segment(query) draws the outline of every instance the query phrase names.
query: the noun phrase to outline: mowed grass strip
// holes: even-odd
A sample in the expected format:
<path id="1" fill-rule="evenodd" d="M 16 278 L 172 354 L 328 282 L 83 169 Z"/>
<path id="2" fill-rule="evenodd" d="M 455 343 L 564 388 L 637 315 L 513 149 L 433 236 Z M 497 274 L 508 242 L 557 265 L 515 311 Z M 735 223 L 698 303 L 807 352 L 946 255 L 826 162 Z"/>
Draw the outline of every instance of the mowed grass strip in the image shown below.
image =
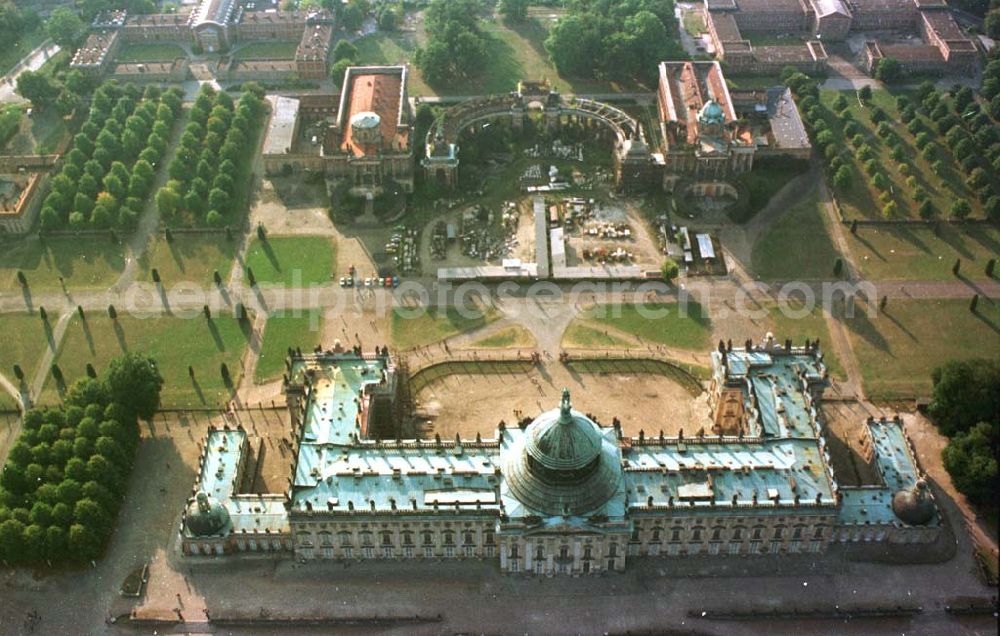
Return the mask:
<path id="1" fill-rule="evenodd" d="M 36 237 L 25 237 L 6 244 L 0 249 L 0 292 L 20 288 L 16 275 L 18 270 L 23 271 L 28 282 L 29 289 L 47 291 L 60 289 L 59 276 L 63 277 L 67 287 L 78 289 L 90 289 L 107 287 L 115 283 L 125 267 L 125 247 L 111 243 L 109 238 L 101 236 L 90 236 L 82 238 L 47 238 L 43 241 Z"/>
<path id="2" fill-rule="evenodd" d="M 210 321 L 200 314 L 191 318 L 159 316 L 146 318 L 119 314 L 117 322 L 102 314 L 88 314 L 85 322 L 75 315 L 70 321 L 55 361 L 62 370 L 68 384 L 85 374 L 86 364 L 91 363 L 99 373 L 112 358 L 126 351 L 136 351 L 155 358 L 165 382 L 161 396 L 163 407 L 177 408 L 222 407 L 231 398 L 222 378 L 220 368 L 224 362 L 228 367 L 234 383 L 238 383 L 240 376 L 240 362 L 249 338 L 250 322 L 238 322 L 232 315 L 213 316 Z M 52 403 L 59 400 L 54 381 L 50 375 L 41 398 L 42 403 Z M 194 377 L 189 376 L 188 365 L 194 368 Z"/>
<path id="3" fill-rule="evenodd" d="M 1000 257 L 1000 231 L 996 227 L 983 224 L 957 225 L 941 223 L 937 232 L 932 227 L 916 226 L 860 226 L 855 233 L 847 232 L 848 244 L 863 277 L 872 280 L 954 280 L 952 269 L 957 258 L 962 260 L 961 273 L 969 279 L 986 279 L 985 266 L 990 259 Z"/>
<path id="4" fill-rule="evenodd" d="M 859 364 L 866 392 L 870 399 L 902 399 L 929 396 L 932 388 L 931 376 L 933 369 L 949 360 L 979 357 L 995 358 L 1000 356 L 1000 306 L 994 301 L 981 299 L 975 314 L 970 311 L 970 301 L 965 299 L 891 299 L 885 308 L 874 317 L 869 317 L 861 304 L 856 305 L 854 318 L 843 319 L 849 331 L 854 352 Z"/>
<path id="5" fill-rule="evenodd" d="M 227 240 L 223 234 L 195 236 L 175 235 L 173 240 L 169 242 L 163 237 L 158 237 L 150 246 L 144 259 L 145 269 L 147 273 L 146 280 L 150 280 L 151 273 L 154 268 L 158 271 L 164 286 L 168 287 L 179 282 L 191 282 L 202 286 L 212 283 L 213 273 L 218 270 L 224 283 L 228 280 L 235 253 L 235 245 L 233 241 Z"/>
<path id="6" fill-rule="evenodd" d="M 130 44 L 122 48 L 116 57 L 118 62 L 136 63 L 149 62 L 168 62 L 178 58 L 186 58 L 187 54 L 179 45 L 165 43 L 156 44 Z"/>
<path id="7" fill-rule="evenodd" d="M 490 335 L 475 341 L 470 345 L 474 347 L 504 349 L 511 348 L 527 348 L 535 346 L 535 340 L 530 331 L 518 325 L 504 328 Z"/>
<path id="8" fill-rule="evenodd" d="M 38 312 L 29 314 L 25 313 L 0 315 L 0 333 L 4 334 L 0 340 L 0 370 L 13 384 L 18 384 L 12 368 L 15 364 L 20 365 L 25 375 L 25 381 L 30 383 L 41 358 L 47 348 L 55 349 L 56 344 L 53 337 L 53 331 L 58 317 L 50 313 L 48 327 L 40 318 Z"/>
<path id="9" fill-rule="evenodd" d="M 563 335 L 561 343 L 563 347 L 598 348 L 628 348 L 636 344 L 602 328 L 595 327 L 590 323 L 580 319 L 575 319 L 567 328 Z"/>
<path id="10" fill-rule="evenodd" d="M 284 365 L 288 348 L 300 348 L 305 352 L 313 350 L 321 340 L 323 315 L 321 310 L 310 310 L 294 316 L 291 312 L 283 315 L 277 314 L 268 316 L 260 356 L 257 363 L 254 382 L 261 383 L 280 378 L 285 369 Z"/>
<path id="11" fill-rule="evenodd" d="M 836 259 L 840 256 L 830 236 L 827 219 L 818 196 L 818 191 L 814 189 L 809 195 L 792 207 L 766 231 L 753 247 L 751 259 L 753 269 L 759 278 L 767 280 L 819 280 L 832 278 Z"/>
<path id="12" fill-rule="evenodd" d="M 393 310 L 391 328 L 393 342 L 399 349 L 408 349 L 438 342 L 453 336 L 480 328 L 499 318 L 499 314 L 493 310 L 484 310 L 472 307 L 460 309 L 450 306 L 445 308 L 433 307 L 420 309 L 398 308 Z"/>
<path id="13" fill-rule="evenodd" d="M 702 352 L 711 346 L 711 320 L 702 306 L 691 299 L 686 305 L 678 303 L 639 305 L 626 304 L 620 305 L 601 305 L 590 310 L 582 316 L 596 328 L 610 327 L 644 341 L 681 349 Z"/>
<path id="14" fill-rule="evenodd" d="M 245 260 L 246 266 L 251 269 L 258 284 L 267 285 L 280 285 L 294 287 L 325 284 L 332 281 L 335 261 L 335 249 L 332 239 L 327 237 L 305 236 L 270 236 L 263 240 L 255 238 L 248 249 Z"/>

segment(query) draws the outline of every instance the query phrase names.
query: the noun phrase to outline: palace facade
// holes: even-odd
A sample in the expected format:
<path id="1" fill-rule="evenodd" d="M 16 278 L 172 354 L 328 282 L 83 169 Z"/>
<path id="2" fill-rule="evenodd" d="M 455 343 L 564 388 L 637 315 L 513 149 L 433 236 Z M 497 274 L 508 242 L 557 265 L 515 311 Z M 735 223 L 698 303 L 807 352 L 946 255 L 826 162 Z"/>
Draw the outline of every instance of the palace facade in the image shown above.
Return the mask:
<path id="1" fill-rule="evenodd" d="M 833 542 L 928 543 L 940 534 L 940 517 L 898 420 L 867 421 L 866 450 L 878 470 L 878 483 L 856 488 L 839 485 L 832 469 L 817 406 L 826 383 L 826 368 L 817 342 L 798 348 L 769 339 L 740 348 L 722 346 L 713 356 L 714 375 L 710 385 L 713 430 L 625 436 L 617 422 L 604 427 L 596 417 L 574 410 L 568 390 L 557 407 L 518 427 L 500 423 L 492 438 L 380 440 L 397 416 L 399 387 L 394 365 L 385 349 L 372 356 L 338 350 L 290 358 L 285 386 L 295 458 L 286 492 L 248 495 L 243 488 L 255 460 L 246 432 L 238 427 L 210 431 L 204 447 L 200 473 L 179 528 L 183 553 L 194 556 L 261 551 L 286 551 L 302 561 L 389 559 L 490 559 L 504 572 L 552 575 L 623 571 L 634 558 L 770 555 L 824 551 Z"/>

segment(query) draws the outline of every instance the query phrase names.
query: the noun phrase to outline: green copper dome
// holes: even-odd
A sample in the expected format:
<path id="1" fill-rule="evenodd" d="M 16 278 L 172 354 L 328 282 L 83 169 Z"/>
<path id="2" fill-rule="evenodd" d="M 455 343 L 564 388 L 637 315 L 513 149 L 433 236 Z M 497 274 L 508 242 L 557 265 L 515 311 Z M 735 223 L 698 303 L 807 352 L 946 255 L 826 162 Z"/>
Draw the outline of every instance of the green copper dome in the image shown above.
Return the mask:
<path id="1" fill-rule="evenodd" d="M 589 465 L 600 454 L 603 437 L 597 425 L 585 416 L 571 409 L 569 390 L 565 388 L 559 411 L 549 411 L 536 418 L 528 430 L 525 450 L 532 459 L 545 468 L 553 470 L 580 470 Z"/>
<path id="2" fill-rule="evenodd" d="M 185 526 L 192 535 L 202 537 L 212 536 L 222 534 L 230 528 L 230 517 L 228 511 L 216 500 L 203 492 L 198 492 L 195 499 L 189 504 L 185 520 Z"/>
<path id="3" fill-rule="evenodd" d="M 573 516 L 585 514 L 603 506 L 616 492 L 623 478 L 619 449 L 594 422 L 571 407 L 569 390 L 564 390 L 560 408 L 541 413 L 527 428 L 520 444 L 506 461 L 505 478 L 512 494 L 529 508 L 548 515 Z"/>
<path id="4" fill-rule="evenodd" d="M 933 519 L 936 513 L 936 508 L 928 492 L 927 483 L 920 478 L 910 490 L 901 490 L 895 493 L 892 499 L 892 508 L 896 516 L 905 523 L 909 525 L 925 525 Z"/>
<path id="5" fill-rule="evenodd" d="M 713 99 L 709 99 L 703 106 L 699 112 L 698 117 L 699 123 L 708 125 L 717 124 L 721 125 L 725 123 L 725 113 L 720 103 Z"/>

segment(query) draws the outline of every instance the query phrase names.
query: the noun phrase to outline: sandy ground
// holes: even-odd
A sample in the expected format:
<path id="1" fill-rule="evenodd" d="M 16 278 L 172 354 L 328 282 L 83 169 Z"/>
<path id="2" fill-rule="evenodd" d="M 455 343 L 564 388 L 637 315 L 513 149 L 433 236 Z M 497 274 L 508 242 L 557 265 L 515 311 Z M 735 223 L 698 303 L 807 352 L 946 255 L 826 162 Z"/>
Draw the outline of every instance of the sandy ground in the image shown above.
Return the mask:
<path id="1" fill-rule="evenodd" d="M 533 417 L 546 410 L 557 408 L 563 387 L 571 389 L 574 409 L 592 414 L 605 426 L 610 426 L 613 417 L 619 417 L 626 434 L 637 435 L 641 428 L 648 434 L 657 434 L 661 428 L 668 434 L 675 434 L 680 427 L 690 432 L 706 423 L 708 415 L 707 395 L 694 399 L 684 387 L 667 377 L 653 374 L 579 374 L 558 363 L 549 363 L 525 373 L 499 373 L 491 375 L 450 375 L 433 381 L 415 395 L 418 420 L 417 431 L 424 436 L 439 434 L 445 439 L 453 438 L 456 433 L 465 438 L 473 438 L 477 432 L 485 436 L 492 436 L 501 418 L 509 424 L 516 420 L 515 409 L 522 417 Z M 498 403 L 503 405 L 503 411 L 497 409 Z"/>
<path id="2" fill-rule="evenodd" d="M 582 251 L 586 249 L 593 250 L 602 247 L 609 251 L 620 248 L 633 254 L 633 259 L 627 263 L 639 266 L 647 270 L 657 270 L 662 266 L 663 256 L 660 252 L 655 236 L 650 234 L 649 229 L 634 202 L 615 202 L 604 204 L 602 210 L 584 224 L 584 228 L 596 226 L 603 222 L 625 222 L 629 224 L 632 235 L 631 239 L 606 239 L 582 235 L 580 228 L 575 228 L 568 234 L 567 251 L 567 266 L 583 266 L 594 265 L 597 261 L 586 261 L 582 259 Z"/>
<path id="3" fill-rule="evenodd" d="M 495 258 L 488 261 L 481 258 L 475 258 L 464 255 L 459 241 L 450 244 L 446 252 L 446 259 L 436 260 L 431 257 L 431 241 L 435 227 L 439 221 L 455 224 L 456 228 L 460 228 L 462 215 L 471 206 L 460 206 L 452 210 L 435 216 L 424 226 L 420 239 L 420 254 L 425 274 L 434 274 L 439 267 L 474 267 L 486 264 L 500 264 L 502 258 Z M 516 200 L 519 216 L 518 225 L 515 235 L 518 241 L 517 245 L 509 255 L 502 257 L 520 259 L 525 262 L 535 262 L 535 234 L 532 201 L 532 197 L 521 197 Z M 493 209 L 495 214 L 500 214 L 500 209 Z"/>

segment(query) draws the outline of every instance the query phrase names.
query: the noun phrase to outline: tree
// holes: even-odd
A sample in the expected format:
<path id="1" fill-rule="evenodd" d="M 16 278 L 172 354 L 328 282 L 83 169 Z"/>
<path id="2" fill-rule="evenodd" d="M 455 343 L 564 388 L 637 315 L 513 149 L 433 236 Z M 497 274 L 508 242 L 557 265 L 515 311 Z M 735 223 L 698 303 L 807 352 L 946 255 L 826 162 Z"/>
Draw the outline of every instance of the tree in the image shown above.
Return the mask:
<path id="1" fill-rule="evenodd" d="M 661 273 L 664 279 L 668 281 L 673 281 L 679 273 L 679 266 L 672 258 L 666 257 L 661 268 Z"/>
<path id="2" fill-rule="evenodd" d="M 363 23 L 365 15 L 363 11 L 357 2 L 353 2 L 344 8 L 341 14 L 341 23 L 344 29 L 351 32 L 358 31 L 361 27 Z"/>
<path id="3" fill-rule="evenodd" d="M 48 105 L 54 104 L 60 93 L 60 88 L 47 75 L 32 71 L 23 71 L 17 78 L 17 93 L 31 102 L 35 108 L 42 109 Z"/>
<path id="4" fill-rule="evenodd" d="M 850 167 L 846 165 L 842 165 L 836 172 L 833 179 L 835 186 L 840 189 L 845 189 L 850 186 L 850 185 L 853 180 L 853 173 Z"/>
<path id="5" fill-rule="evenodd" d="M 871 100 L 873 92 L 870 85 L 866 84 L 859 89 L 857 93 L 859 99 L 863 102 L 867 102 Z"/>
<path id="6" fill-rule="evenodd" d="M 951 361 L 935 369 L 932 374 L 933 389 L 932 400 L 928 411 L 944 435 L 953 436 L 958 432 L 965 431 L 981 421 L 1000 422 L 1000 360 L 982 358 L 959 361 Z"/>
<path id="7" fill-rule="evenodd" d="M 59 7 L 53 11 L 45 26 L 46 32 L 55 43 L 63 47 L 70 48 L 74 47 L 84 33 L 86 27 L 78 15 L 73 11 L 65 7 Z"/>
<path id="8" fill-rule="evenodd" d="M 957 489 L 968 497 L 973 503 L 982 505 L 993 503 L 1000 482 L 996 452 L 1000 439 L 997 421 L 992 425 L 981 421 L 967 431 L 956 433 L 942 452 L 943 462 Z"/>
<path id="9" fill-rule="evenodd" d="M 500 0 L 499 7 L 499 11 L 505 18 L 512 21 L 521 22 L 526 21 L 528 14 L 528 7 L 531 0 Z"/>
<path id="10" fill-rule="evenodd" d="M 344 39 L 340 39 L 334 48 L 332 54 L 332 61 L 337 62 L 341 60 L 349 60 L 352 62 L 357 61 L 359 53 L 357 48 L 351 41 Z"/>
<path id="11" fill-rule="evenodd" d="M 883 58 L 877 63 L 874 74 L 875 78 L 886 83 L 893 83 L 898 81 L 902 78 L 903 72 L 902 66 L 898 60 L 891 58 Z"/>
<path id="12" fill-rule="evenodd" d="M 159 407 L 163 379 L 153 359 L 134 352 L 129 352 L 112 360 L 109 364 L 105 375 L 110 397 L 115 402 L 127 407 L 144 419 L 149 419 Z"/>
<path id="13" fill-rule="evenodd" d="M 1000 196 L 995 195 L 990 197 L 984 204 L 984 211 L 989 219 L 994 222 L 1000 222 Z"/>
<path id="14" fill-rule="evenodd" d="M 952 217 L 963 221 L 971 212 L 971 206 L 967 200 L 963 199 L 957 199 L 952 204 L 950 208 L 950 213 Z"/>
<path id="15" fill-rule="evenodd" d="M 162 216 L 168 219 L 173 217 L 179 209 L 181 202 L 181 196 L 175 191 L 168 187 L 163 187 L 157 192 L 156 199 L 157 208 Z"/>

